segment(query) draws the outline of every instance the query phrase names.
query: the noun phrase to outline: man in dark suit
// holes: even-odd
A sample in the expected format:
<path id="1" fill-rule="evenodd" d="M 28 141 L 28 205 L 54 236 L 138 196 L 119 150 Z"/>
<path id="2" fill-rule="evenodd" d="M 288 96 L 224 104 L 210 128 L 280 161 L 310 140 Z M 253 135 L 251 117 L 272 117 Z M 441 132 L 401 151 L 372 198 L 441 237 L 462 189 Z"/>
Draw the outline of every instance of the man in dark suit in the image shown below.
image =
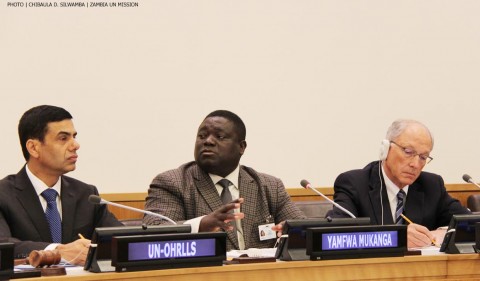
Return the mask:
<path id="1" fill-rule="evenodd" d="M 95 227 L 104 226 L 118 226 L 122 225 L 104 206 L 89 204 L 88 197 L 92 194 L 99 195 L 96 187 L 63 175 L 75 169 L 80 145 L 75 139 L 77 134 L 72 121 L 72 116 L 65 109 L 53 106 L 44 105 L 35 107 L 24 113 L 18 125 L 18 130 L 23 153 L 27 163 L 16 175 L 9 175 L 0 181 L 0 240 L 11 242 L 15 242 L 15 256 L 27 256 L 32 250 L 59 249 L 63 259 L 75 264 L 84 264 L 91 236 Z M 50 213 L 59 223 L 53 222 L 48 218 Z M 53 192 L 53 198 L 43 197 L 49 192 Z M 87 238 L 79 240 L 79 234 Z"/>
<path id="2" fill-rule="evenodd" d="M 409 247 L 420 247 L 428 245 L 433 241 L 440 243 L 443 239 L 444 231 L 436 231 L 437 228 L 448 224 L 453 214 L 465 214 L 470 212 L 456 200 L 450 197 L 445 188 L 443 180 L 439 175 L 421 171 L 431 159 L 430 154 L 433 148 L 433 138 L 427 127 L 418 121 L 410 120 L 396 120 L 387 131 L 386 139 L 382 142 L 380 161 L 374 161 L 361 170 L 354 170 L 343 173 L 338 176 L 334 184 L 334 200 L 356 216 L 363 217 L 370 217 L 372 224 L 406 224 L 405 220 L 400 214 L 404 215 L 414 223 L 409 224 L 407 234 Z M 345 217 L 349 216 L 337 208 L 329 216 L 336 217 Z"/>
<path id="3" fill-rule="evenodd" d="M 291 201 L 280 179 L 258 172 L 251 168 L 238 164 L 246 148 L 247 144 L 245 140 L 246 130 L 243 121 L 234 113 L 222 110 L 218 110 L 209 114 L 199 126 L 195 146 L 195 161 L 187 163 L 176 169 L 159 174 L 151 183 L 146 202 L 146 209 L 169 217 L 176 221 L 191 224 L 193 232 L 197 231 L 202 232 L 225 230 L 228 236 L 227 249 L 243 249 L 264 247 L 272 247 L 276 239 L 275 233 L 270 230 L 281 231 L 281 223 L 287 219 L 305 218 L 303 214 Z M 148 224 L 155 224 L 166 223 L 153 216 L 144 216 L 144 222 Z M 230 195 L 229 200 L 223 200 L 225 193 Z M 267 235 L 261 236 L 262 229 Z M 223 187 L 221 182 L 228 180 Z"/>

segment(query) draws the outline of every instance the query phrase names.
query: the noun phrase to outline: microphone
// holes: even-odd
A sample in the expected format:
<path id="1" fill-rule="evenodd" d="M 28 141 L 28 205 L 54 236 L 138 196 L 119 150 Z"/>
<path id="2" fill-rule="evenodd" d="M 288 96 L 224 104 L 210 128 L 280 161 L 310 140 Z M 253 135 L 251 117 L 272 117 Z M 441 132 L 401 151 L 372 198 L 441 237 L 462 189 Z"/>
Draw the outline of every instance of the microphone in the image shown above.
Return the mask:
<path id="1" fill-rule="evenodd" d="M 344 212 L 353 218 L 356 218 L 356 216 L 354 215 L 349 211 L 320 192 L 312 187 L 310 183 L 307 180 L 303 179 L 300 183 L 305 189 L 309 189 L 313 191 L 324 198 L 325 199 Z"/>
<path id="2" fill-rule="evenodd" d="M 472 177 L 467 174 L 464 174 L 463 177 L 462 177 L 465 182 L 473 184 L 479 188 L 480 188 L 480 184 L 479 186 L 476 182 L 473 181 Z"/>
<path id="3" fill-rule="evenodd" d="M 133 211 L 138 212 L 149 215 L 155 216 L 168 221 L 172 223 L 172 224 L 176 224 L 176 222 L 171 219 L 167 217 L 153 212 L 140 209 L 120 204 L 108 201 L 103 199 L 99 196 L 93 194 L 89 196 L 88 201 L 93 204 L 106 204 Z"/>

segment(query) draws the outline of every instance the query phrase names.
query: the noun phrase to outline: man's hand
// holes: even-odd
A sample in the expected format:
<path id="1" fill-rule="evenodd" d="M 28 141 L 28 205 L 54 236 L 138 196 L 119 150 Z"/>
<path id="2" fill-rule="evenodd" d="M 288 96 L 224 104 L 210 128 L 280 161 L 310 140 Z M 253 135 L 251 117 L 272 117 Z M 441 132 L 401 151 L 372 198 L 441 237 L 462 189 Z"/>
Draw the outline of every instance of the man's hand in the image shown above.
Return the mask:
<path id="1" fill-rule="evenodd" d="M 242 197 L 238 199 L 234 200 L 228 204 L 224 205 L 218 209 L 202 218 L 201 222 L 200 220 L 199 232 L 211 232 L 218 231 L 221 229 L 228 231 L 233 230 L 233 226 L 228 223 L 237 219 L 244 219 L 244 213 L 235 213 L 230 211 L 235 209 L 239 209 L 244 200 Z"/>
<path id="2" fill-rule="evenodd" d="M 439 228 L 439 229 L 431 231 L 432 235 L 434 236 L 435 244 L 435 245 L 440 247 L 444 239 L 447 229 L 445 228 Z"/>
<path id="3" fill-rule="evenodd" d="M 272 229 L 273 230 L 277 232 L 277 237 L 281 237 L 281 236 L 283 232 L 283 228 L 285 221 L 283 221 L 278 224 L 273 226 Z"/>
<path id="4" fill-rule="evenodd" d="M 424 226 L 413 223 L 408 225 L 407 232 L 407 246 L 408 248 L 412 248 L 430 246 L 435 239 L 435 238 L 431 232 L 425 227 Z"/>
<path id="5" fill-rule="evenodd" d="M 59 244 L 56 248 L 60 253 L 62 258 L 71 264 L 80 265 L 85 265 L 86 258 L 91 241 L 87 239 L 79 239 L 75 241 L 68 244 Z"/>

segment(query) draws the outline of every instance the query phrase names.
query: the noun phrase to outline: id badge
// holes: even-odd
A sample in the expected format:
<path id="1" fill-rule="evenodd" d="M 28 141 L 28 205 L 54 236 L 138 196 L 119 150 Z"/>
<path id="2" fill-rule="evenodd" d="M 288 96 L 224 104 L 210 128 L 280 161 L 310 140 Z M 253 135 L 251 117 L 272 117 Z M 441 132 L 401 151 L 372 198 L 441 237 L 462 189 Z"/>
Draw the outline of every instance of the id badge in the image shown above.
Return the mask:
<path id="1" fill-rule="evenodd" d="M 259 225 L 258 228 L 259 233 L 259 237 L 260 241 L 268 240 L 276 238 L 276 232 L 271 228 L 276 224 L 272 223 L 268 223 L 268 224 Z"/>

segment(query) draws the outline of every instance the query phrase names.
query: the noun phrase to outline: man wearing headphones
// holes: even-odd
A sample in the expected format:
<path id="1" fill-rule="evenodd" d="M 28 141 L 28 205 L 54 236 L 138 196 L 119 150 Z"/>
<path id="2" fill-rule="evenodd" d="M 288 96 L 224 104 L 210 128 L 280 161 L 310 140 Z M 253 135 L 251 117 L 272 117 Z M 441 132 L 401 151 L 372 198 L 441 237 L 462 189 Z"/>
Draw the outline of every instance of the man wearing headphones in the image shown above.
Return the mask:
<path id="1" fill-rule="evenodd" d="M 374 161 L 362 169 L 354 170 L 343 173 L 338 176 L 334 184 L 334 200 L 358 217 L 370 217 L 372 224 L 407 224 L 403 215 L 412 222 L 408 226 L 407 238 L 409 247 L 421 247 L 429 245 L 434 241 L 441 243 L 445 231 L 431 231 L 448 224 L 453 214 L 466 214 L 471 213 L 446 192 L 443 179 L 438 175 L 422 171 L 425 165 L 433 159 L 430 155 L 433 148 L 433 138 L 428 128 L 420 122 L 413 120 L 395 120 L 387 131 L 386 138 L 382 143 L 380 154 L 380 161 Z M 345 213 L 335 207 L 329 216 L 334 217 L 349 217 Z"/>

